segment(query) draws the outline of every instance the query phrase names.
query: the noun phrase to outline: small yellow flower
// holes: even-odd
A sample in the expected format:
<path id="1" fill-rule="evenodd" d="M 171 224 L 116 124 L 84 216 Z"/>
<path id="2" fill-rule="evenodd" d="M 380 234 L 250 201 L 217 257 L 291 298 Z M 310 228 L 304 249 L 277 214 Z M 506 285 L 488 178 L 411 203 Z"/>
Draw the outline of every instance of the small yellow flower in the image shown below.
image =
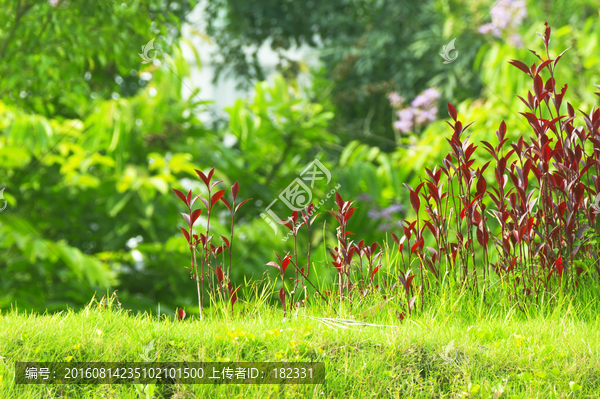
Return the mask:
<path id="1" fill-rule="evenodd" d="M 270 329 L 265 332 L 266 337 L 267 336 L 272 337 L 280 335 L 280 331 L 275 329 Z"/>

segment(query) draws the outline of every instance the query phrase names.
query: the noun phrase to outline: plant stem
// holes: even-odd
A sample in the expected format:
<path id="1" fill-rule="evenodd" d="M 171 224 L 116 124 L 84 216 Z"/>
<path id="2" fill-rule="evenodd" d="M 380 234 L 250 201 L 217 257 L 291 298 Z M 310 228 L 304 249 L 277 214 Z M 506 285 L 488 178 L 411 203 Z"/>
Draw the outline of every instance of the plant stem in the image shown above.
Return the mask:
<path id="1" fill-rule="evenodd" d="M 198 295 L 199 307 L 199 314 L 200 320 L 203 320 L 202 305 L 202 297 L 201 293 L 202 292 L 203 295 L 203 285 L 202 287 L 202 291 L 201 292 L 200 286 L 200 280 L 199 275 L 200 274 L 196 273 L 196 279 Z M 196 266 L 196 260 L 195 247 L 193 251 L 192 250 L 193 256 L 193 261 Z"/>
<path id="2" fill-rule="evenodd" d="M 232 248 L 234 236 L 233 234 L 234 228 L 234 217 L 233 208 L 235 205 L 235 200 L 233 200 L 233 203 L 231 213 L 231 231 L 230 240 L 228 248 L 229 252 L 229 267 L 227 276 L 228 276 L 229 281 L 231 281 L 231 276 L 232 256 Z"/>

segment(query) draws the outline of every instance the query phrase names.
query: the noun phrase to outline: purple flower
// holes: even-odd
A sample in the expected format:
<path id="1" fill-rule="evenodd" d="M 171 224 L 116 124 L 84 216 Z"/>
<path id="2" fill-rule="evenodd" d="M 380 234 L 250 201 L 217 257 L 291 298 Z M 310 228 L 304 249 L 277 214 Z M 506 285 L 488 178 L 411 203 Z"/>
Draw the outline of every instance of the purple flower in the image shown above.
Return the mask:
<path id="1" fill-rule="evenodd" d="M 417 107 L 419 108 L 428 106 L 430 101 L 427 97 L 422 94 L 423 95 L 418 95 L 411 103 L 411 104 L 413 107 Z"/>
<path id="2" fill-rule="evenodd" d="M 422 124 L 426 123 L 428 119 L 427 116 L 427 111 L 423 110 L 419 110 L 416 116 L 416 118 L 415 120 L 417 124 Z"/>
<path id="3" fill-rule="evenodd" d="M 500 0 L 490 9 L 490 15 L 493 22 L 480 26 L 478 29 L 479 32 L 485 34 L 492 33 L 494 36 L 499 37 L 502 31 L 508 29 L 513 30 L 522 24 L 523 19 L 527 17 L 526 3 L 522 0 Z M 518 43 L 515 38 L 511 39 L 514 43 Z"/>
<path id="4" fill-rule="evenodd" d="M 411 104 L 413 107 L 422 108 L 427 108 L 431 106 L 437 100 L 441 97 L 441 96 L 438 90 L 432 87 L 427 89 L 421 94 L 414 99 Z"/>
<path id="5" fill-rule="evenodd" d="M 399 120 L 404 121 L 412 121 L 414 114 L 414 113 L 413 109 L 409 108 L 406 108 L 399 111 L 398 112 L 398 116 Z"/>
<path id="6" fill-rule="evenodd" d="M 395 121 L 393 125 L 395 129 L 396 129 L 403 132 L 408 132 L 412 131 L 412 127 L 413 127 L 412 121 L 411 121 L 397 120 L 399 121 Z"/>
<path id="7" fill-rule="evenodd" d="M 435 107 L 435 103 L 441 96 L 440 92 L 432 87 L 427 89 L 413 100 L 410 108 L 405 108 L 398 111 L 398 121 L 395 121 L 393 125 L 395 129 L 404 132 L 408 132 L 412 131 L 415 122 L 420 125 L 436 119 L 437 113 L 437 108 Z"/>
<path id="8" fill-rule="evenodd" d="M 429 109 L 425 111 L 424 110 L 425 118 L 429 121 L 435 121 L 436 119 L 438 110 L 437 107 L 433 107 Z"/>
<path id="9" fill-rule="evenodd" d="M 398 213 L 403 211 L 404 210 L 404 206 L 401 204 L 393 204 L 387 208 L 389 210 L 394 213 Z"/>
<path id="10" fill-rule="evenodd" d="M 372 199 L 372 197 L 367 193 L 361 193 L 355 198 L 359 201 L 370 202 Z"/>
<path id="11" fill-rule="evenodd" d="M 393 107 L 398 107 L 403 103 L 404 99 L 404 98 L 394 91 L 388 95 L 388 99 L 390 103 Z"/>
<path id="12" fill-rule="evenodd" d="M 520 35 L 516 33 L 509 35 L 509 40 L 512 45 L 518 48 L 519 48 L 523 47 L 524 43 Z"/>
<path id="13" fill-rule="evenodd" d="M 483 34 L 487 34 L 491 33 L 494 27 L 495 26 L 491 23 L 488 23 L 483 25 L 478 28 L 478 32 Z"/>
<path id="14" fill-rule="evenodd" d="M 375 209 L 370 209 L 367 214 L 369 218 L 374 219 L 379 219 L 380 217 L 380 216 L 379 212 Z"/>
<path id="15" fill-rule="evenodd" d="M 441 95 L 438 90 L 432 87 L 425 90 L 423 93 L 424 96 L 431 100 L 436 100 L 440 98 L 442 96 Z"/>

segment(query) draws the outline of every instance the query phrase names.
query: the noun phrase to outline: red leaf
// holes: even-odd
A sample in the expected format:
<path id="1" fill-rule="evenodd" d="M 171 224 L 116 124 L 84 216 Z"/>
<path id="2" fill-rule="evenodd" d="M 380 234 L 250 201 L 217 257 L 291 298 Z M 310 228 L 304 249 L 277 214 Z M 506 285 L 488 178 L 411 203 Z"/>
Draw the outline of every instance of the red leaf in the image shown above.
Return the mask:
<path id="1" fill-rule="evenodd" d="M 380 269 L 381 265 L 379 265 L 375 268 L 374 268 L 372 272 L 370 278 L 372 282 L 374 276 L 378 271 Z"/>
<path id="2" fill-rule="evenodd" d="M 487 248 L 487 244 L 485 235 L 485 231 L 480 230 L 482 229 L 477 228 L 476 233 L 477 240 L 482 247 Z"/>
<path id="3" fill-rule="evenodd" d="M 210 186 L 211 191 L 215 186 L 222 182 L 222 180 L 218 180 L 220 181 L 213 182 Z"/>
<path id="4" fill-rule="evenodd" d="M 247 202 L 251 200 L 252 200 L 252 198 L 248 198 L 250 199 L 247 199 L 241 203 L 236 206 L 234 214 L 235 212 L 236 214 L 240 207 L 242 206 Z"/>
<path id="5" fill-rule="evenodd" d="M 377 248 L 377 243 L 375 242 L 373 243 L 372 243 L 370 247 L 371 253 L 374 253 Z"/>
<path id="6" fill-rule="evenodd" d="M 229 241 L 226 237 L 225 238 L 222 234 L 221 237 L 226 244 L 228 248 L 230 244 L 229 245 Z"/>
<path id="7" fill-rule="evenodd" d="M 539 74 L 543 69 L 544 68 L 554 61 L 555 60 L 549 59 L 540 64 L 537 69 L 536 73 Z"/>
<path id="8" fill-rule="evenodd" d="M 516 60 L 513 60 L 509 62 L 512 66 L 513 65 L 521 70 L 527 74 L 531 76 L 531 74 L 527 65 L 520 61 Z"/>
<path id="9" fill-rule="evenodd" d="M 191 229 L 192 225 L 191 223 L 190 216 L 188 214 L 182 213 L 181 214 L 188 224 L 188 225 Z"/>
<path id="10" fill-rule="evenodd" d="M 176 189 L 172 189 L 175 193 L 185 204 L 189 206 L 189 202 L 184 194 L 180 191 Z"/>
<path id="11" fill-rule="evenodd" d="M 223 196 L 225 192 L 225 190 L 221 190 L 213 194 L 213 195 L 211 199 L 211 207 L 215 205 Z"/>
<path id="12" fill-rule="evenodd" d="M 177 317 L 179 321 L 183 321 L 184 320 L 186 316 L 186 312 L 182 309 L 178 308 L 177 311 Z"/>
<path id="13" fill-rule="evenodd" d="M 284 274 L 288 266 L 291 261 L 291 257 L 289 256 L 288 256 L 287 257 L 283 259 L 282 264 L 282 273 Z"/>
<path id="14" fill-rule="evenodd" d="M 193 225 L 200 215 L 201 213 L 201 209 L 197 209 L 193 211 L 191 217 L 191 224 L 193 227 Z"/>
<path id="15" fill-rule="evenodd" d="M 291 230 L 293 230 L 293 226 L 290 220 L 291 218 L 291 217 L 286 220 L 287 219 L 281 219 L 281 222 L 285 222 L 281 224 L 283 224 Z"/>
<path id="16" fill-rule="evenodd" d="M 207 187 L 209 186 L 209 183 L 210 181 L 203 172 L 199 170 L 195 170 L 197 174 Z"/>
<path id="17" fill-rule="evenodd" d="M 190 243 L 190 237 L 188 231 L 187 231 L 181 227 L 180 228 L 181 230 L 188 243 Z"/>
<path id="18" fill-rule="evenodd" d="M 332 264 L 336 267 L 338 274 L 341 274 L 343 272 L 341 263 L 339 262 L 332 262 Z"/>
<path id="19" fill-rule="evenodd" d="M 209 204 L 207 200 L 205 199 L 200 195 L 199 195 L 195 198 L 198 198 L 203 202 L 207 209 L 209 208 Z"/>
<path id="20" fill-rule="evenodd" d="M 563 262 L 562 257 L 560 257 L 555 261 L 556 269 L 560 277 L 562 277 L 563 269 Z"/>
<path id="21" fill-rule="evenodd" d="M 457 112 L 455 107 L 449 103 L 447 103 L 448 112 L 451 118 L 455 121 L 457 121 Z"/>
<path id="22" fill-rule="evenodd" d="M 350 208 L 346 213 L 344 219 L 347 222 L 352 215 L 355 209 L 358 209 L 356 208 Z"/>
<path id="23" fill-rule="evenodd" d="M 232 195 L 234 200 L 234 202 L 238 194 L 239 189 L 239 185 L 237 181 L 236 181 L 231 188 Z"/>
<path id="24" fill-rule="evenodd" d="M 485 193 L 487 187 L 487 183 L 485 178 L 482 176 L 478 179 L 477 184 L 477 193 L 481 195 L 481 194 Z"/>
<path id="25" fill-rule="evenodd" d="M 280 271 L 281 273 L 281 269 L 279 265 L 275 262 L 269 262 L 265 265 L 269 266 L 274 267 Z"/>
<path id="26" fill-rule="evenodd" d="M 414 210 L 417 214 L 419 213 L 420 205 L 420 199 L 418 195 L 415 191 L 410 191 L 410 196 L 409 194 L 410 200 L 410 201 Z"/>
<path id="27" fill-rule="evenodd" d="M 228 284 L 228 289 L 230 293 L 230 302 L 233 309 L 233 305 L 237 302 L 237 292 L 241 286 L 240 286 L 234 290 L 233 289 L 233 285 L 230 281 Z"/>
<path id="28" fill-rule="evenodd" d="M 335 199 L 336 203 L 340 209 L 343 208 L 344 202 L 339 192 L 336 192 Z"/>
<path id="29" fill-rule="evenodd" d="M 213 167 L 209 173 L 208 176 L 208 182 L 209 180 L 209 183 L 212 178 L 215 168 Z"/>
<path id="30" fill-rule="evenodd" d="M 221 266 L 218 266 L 215 270 L 215 272 L 217 279 L 219 283 L 220 284 L 221 284 L 224 278 L 224 274 L 222 269 Z"/>
<path id="31" fill-rule="evenodd" d="M 225 197 L 221 197 L 221 201 L 225 204 L 227 208 L 231 211 L 231 206 L 227 200 L 226 201 Z"/>
<path id="32" fill-rule="evenodd" d="M 396 244 L 400 245 L 400 243 L 398 237 L 393 233 L 391 233 L 393 239 L 396 243 Z"/>
<path id="33" fill-rule="evenodd" d="M 416 242 L 411 249 L 411 253 L 414 253 L 424 241 L 422 238 Z"/>

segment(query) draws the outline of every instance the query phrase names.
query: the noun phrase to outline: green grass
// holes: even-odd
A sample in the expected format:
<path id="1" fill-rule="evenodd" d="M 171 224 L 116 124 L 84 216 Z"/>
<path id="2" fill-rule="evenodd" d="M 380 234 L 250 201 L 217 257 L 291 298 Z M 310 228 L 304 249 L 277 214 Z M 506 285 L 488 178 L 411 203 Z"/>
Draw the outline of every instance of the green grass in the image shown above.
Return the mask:
<path id="1" fill-rule="evenodd" d="M 150 398 L 152 389 L 155 398 L 371 398 L 512 398 L 597 398 L 600 394 L 600 325 L 597 296 L 581 296 L 578 302 L 557 299 L 553 305 L 531 305 L 525 313 L 500 301 L 487 303 L 464 293 L 462 297 L 432 298 L 433 305 L 413 317 L 399 321 L 395 312 L 400 309 L 396 299 L 373 298 L 352 308 L 336 307 L 336 312 L 317 301 L 284 317 L 279 307 L 272 307 L 258 301 L 236 303 L 236 315 L 213 308 L 207 310 L 205 320 L 199 321 L 192 317 L 180 322 L 164 315 L 160 318 L 148 314 L 138 315 L 94 302 L 81 312 L 69 311 L 51 315 L 27 314 L 11 311 L 0 313 L 0 398 Z M 154 339 L 159 361 L 322 361 L 326 363 L 326 382 L 321 385 L 186 385 L 164 386 L 101 385 L 65 385 L 48 387 L 13 384 L 14 361 L 143 361 L 139 356 L 145 344 Z M 350 328 L 330 327 L 306 316 L 350 318 L 394 327 L 363 326 Z"/>

